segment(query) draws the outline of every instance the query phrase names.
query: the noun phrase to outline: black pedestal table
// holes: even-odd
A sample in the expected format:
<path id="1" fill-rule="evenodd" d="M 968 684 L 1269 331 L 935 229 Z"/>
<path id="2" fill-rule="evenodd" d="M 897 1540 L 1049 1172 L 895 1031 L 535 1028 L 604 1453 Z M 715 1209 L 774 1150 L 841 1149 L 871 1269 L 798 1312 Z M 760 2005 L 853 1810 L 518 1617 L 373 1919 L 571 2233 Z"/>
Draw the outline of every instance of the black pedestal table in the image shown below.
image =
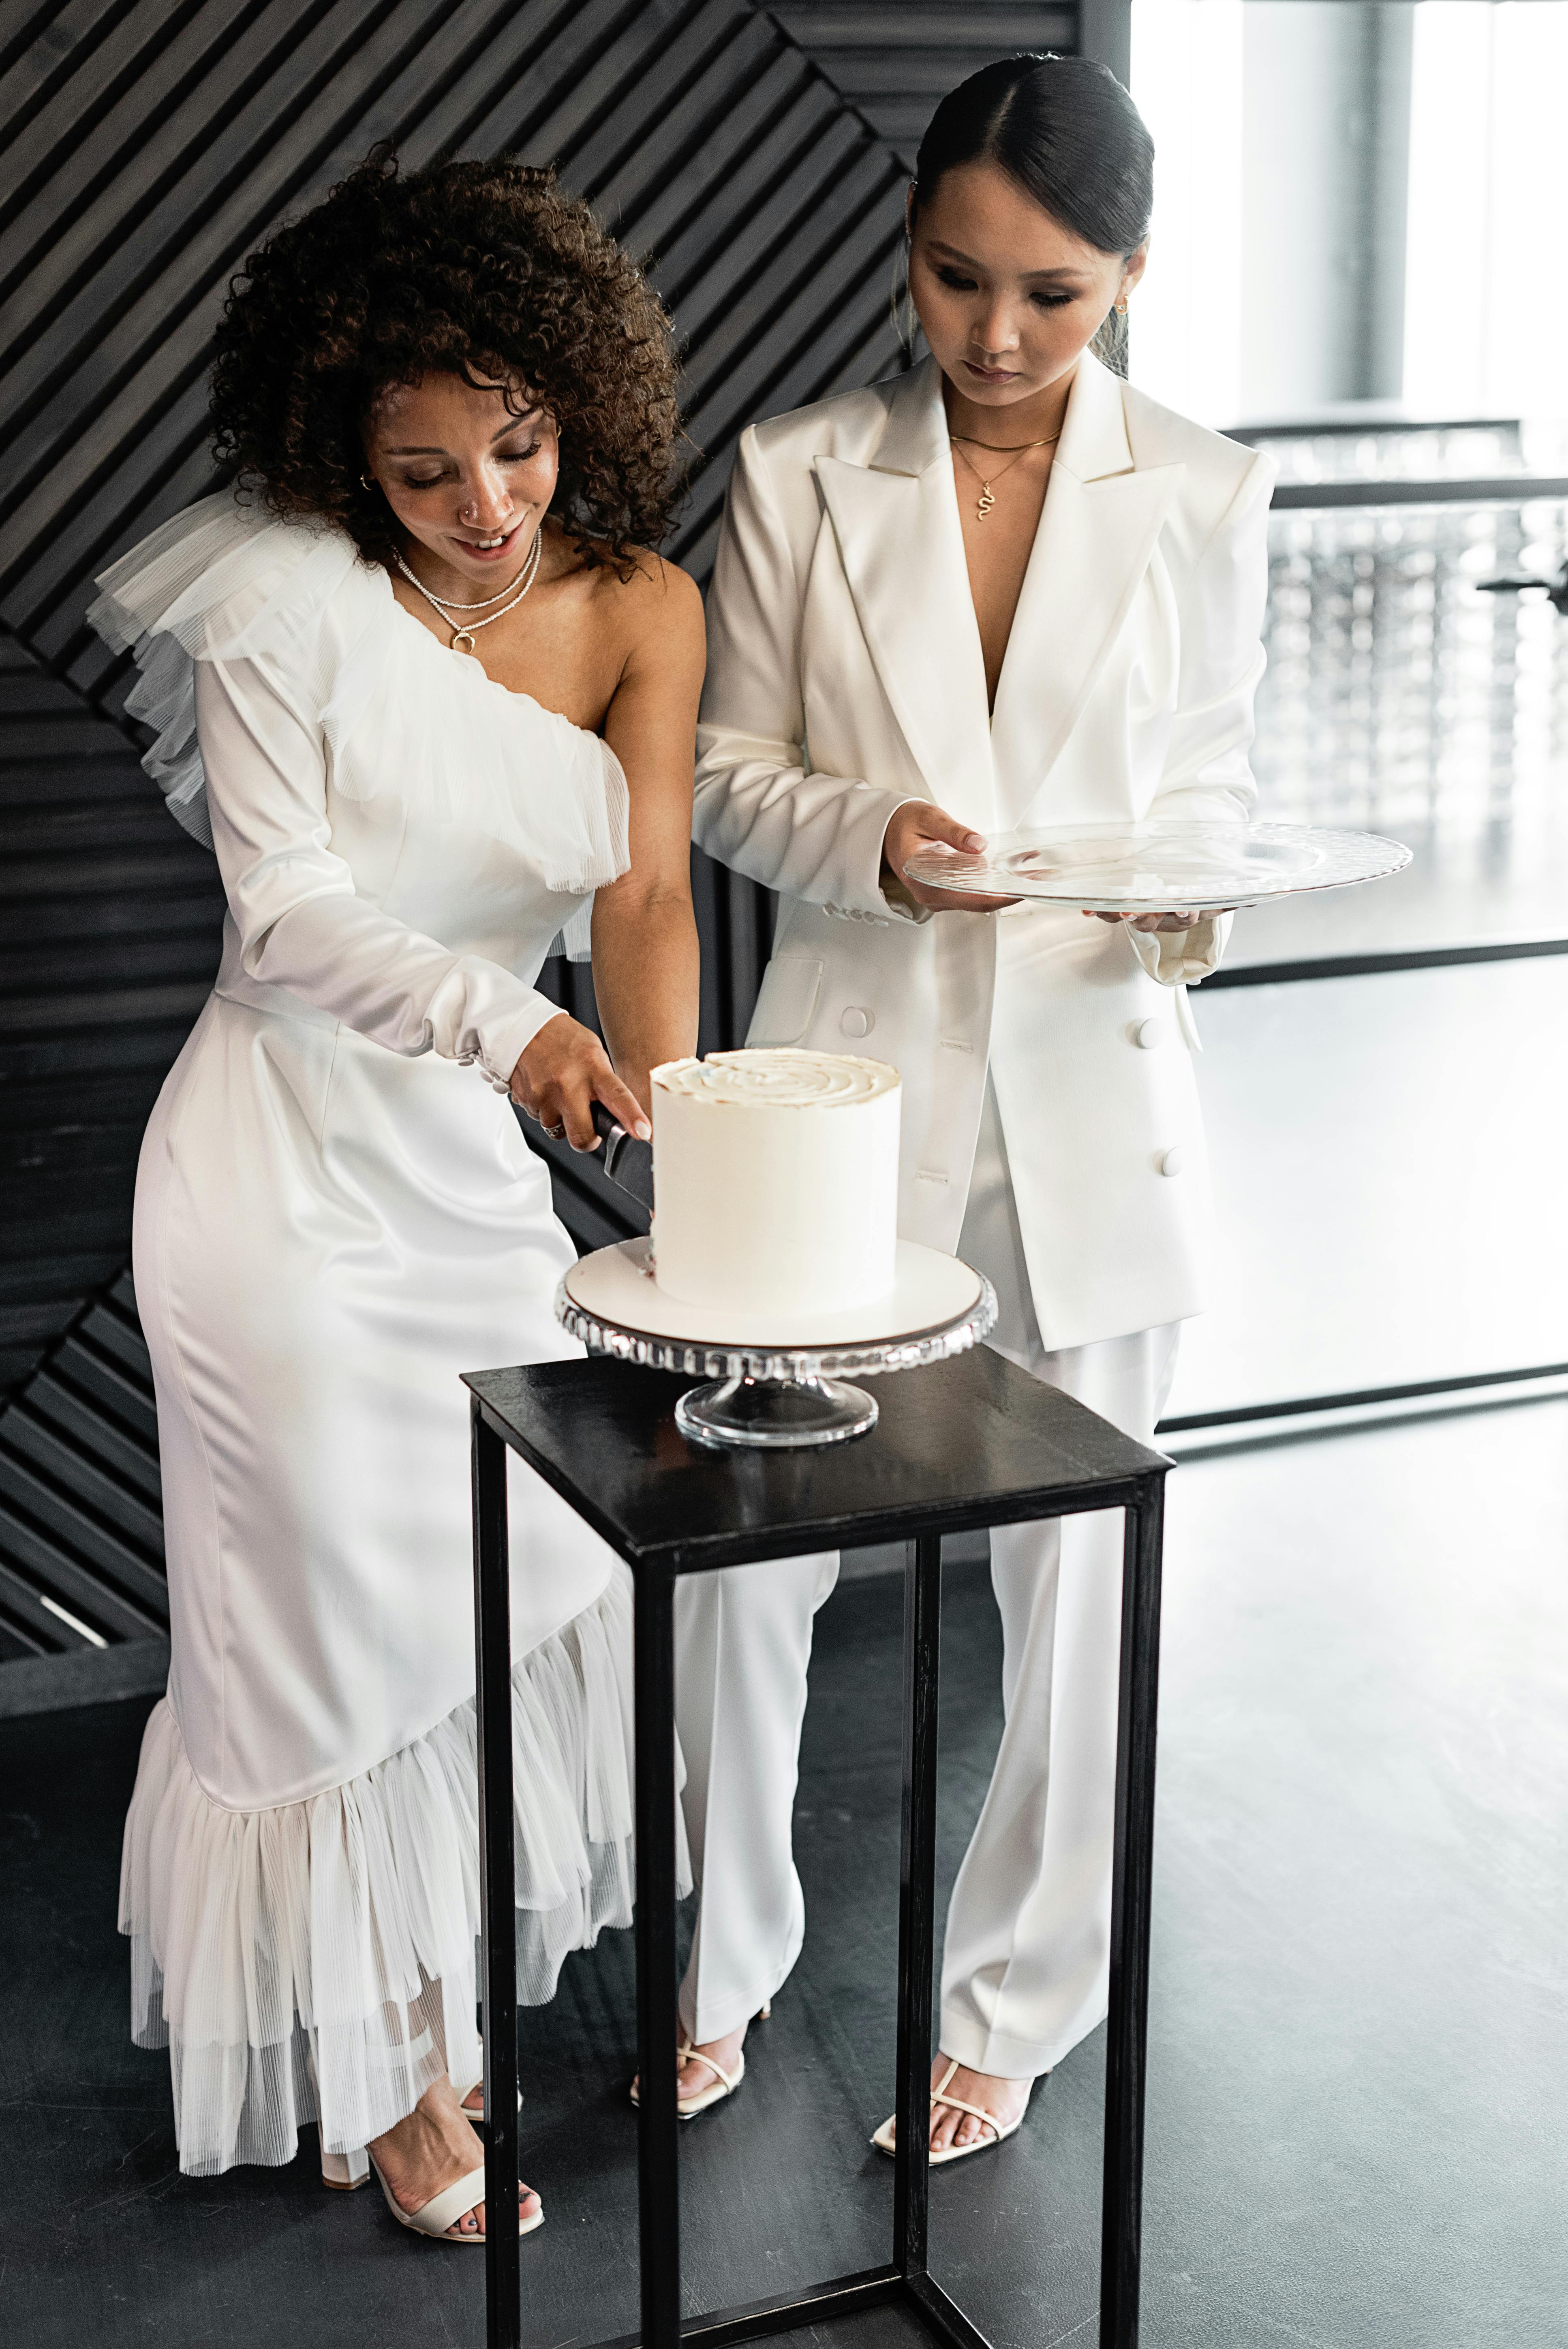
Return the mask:
<path id="1" fill-rule="evenodd" d="M 882 1382 L 881 1420 L 870 1434 L 823 1449 L 755 1451 L 694 1446 L 676 1430 L 674 1407 L 691 1378 L 599 1358 L 469 1374 L 472 1410 L 485 2071 L 488 2344 L 516 2349 L 521 2338 L 519 2237 L 501 2219 L 517 2192 L 518 2123 L 506 1447 L 559 1492 L 630 1568 L 634 1586 L 636 1917 L 641 2336 L 645 2349 L 709 2348 L 898 2302 L 952 2349 L 987 2349 L 983 2336 L 926 2270 L 941 1538 L 944 1534 L 1116 1507 L 1125 1511 L 1102 2214 L 1100 2349 L 1135 2349 L 1137 2336 L 1163 1488 L 1168 1461 L 984 1348 Z M 765 2302 L 681 2319 L 676 2082 L 677 2020 L 673 1596 L 676 1576 L 822 1549 L 907 1540 L 894 2219 L 889 2262 Z"/>

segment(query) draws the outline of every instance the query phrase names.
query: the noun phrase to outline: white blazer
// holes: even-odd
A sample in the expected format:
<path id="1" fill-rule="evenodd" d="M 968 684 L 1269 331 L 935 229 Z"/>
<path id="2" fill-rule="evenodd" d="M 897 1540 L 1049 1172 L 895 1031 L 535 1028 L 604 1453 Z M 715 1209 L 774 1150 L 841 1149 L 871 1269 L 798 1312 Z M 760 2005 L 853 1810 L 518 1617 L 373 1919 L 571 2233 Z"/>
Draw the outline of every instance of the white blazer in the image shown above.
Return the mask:
<path id="1" fill-rule="evenodd" d="M 1155 936 L 1058 912 L 930 915 L 890 902 L 878 885 L 882 835 L 899 804 L 925 797 L 987 833 L 1045 823 L 1245 816 L 1254 794 L 1248 761 L 1266 577 L 1269 461 L 1162 409 L 1086 356 L 1080 360 L 991 715 L 937 369 L 930 359 L 905 376 L 749 428 L 740 443 L 708 606 L 709 661 L 699 735 L 695 834 L 707 853 L 782 894 L 780 919 L 748 1041 L 863 1051 L 896 1064 L 904 1081 L 900 1225 L 905 1237 L 952 1251 L 963 1221 L 988 1064 L 1001 1116 L 1036 1310 L 1045 1345 L 1060 1349 L 1180 1319 L 1202 1309 L 1210 1218 L 1206 1166 L 1181 985 L 1215 968 L 1225 924 Z"/>

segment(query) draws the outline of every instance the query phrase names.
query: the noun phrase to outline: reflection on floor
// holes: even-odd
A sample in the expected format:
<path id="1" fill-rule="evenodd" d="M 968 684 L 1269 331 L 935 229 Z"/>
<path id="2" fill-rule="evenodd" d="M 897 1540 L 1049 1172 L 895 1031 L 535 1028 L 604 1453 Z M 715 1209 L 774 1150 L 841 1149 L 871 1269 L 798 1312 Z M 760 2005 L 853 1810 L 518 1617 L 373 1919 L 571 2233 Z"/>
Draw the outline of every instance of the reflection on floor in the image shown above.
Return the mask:
<path id="1" fill-rule="evenodd" d="M 1568 1228 L 1561 1211 L 1563 1168 L 1568 1158 L 1568 1094 L 1557 1075 L 1568 1005 L 1568 956 L 1244 988 L 1197 998 L 1196 1016 L 1204 1048 L 1196 1066 L 1213 1174 L 1221 1247 L 1209 1312 L 1187 1325 L 1169 1411 L 1178 1415 L 1568 1361 Z"/>
<path id="2" fill-rule="evenodd" d="M 1561 2116 L 1568 2097 L 1568 1902 L 1561 1852 L 1568 1789 L 1568 1594 L 1560 1568 L 1568 1489 L 1568 1405 L 1495 1412 L 1203 1463 L 1174 1479 L 1169 1558 L 1146 2247 L 1147 2348 L 1548 2349 L 1568 2304 Z M 399 2235 L 377 2199 L 326 2195 L 313 2176 L 314 2137 L 292 2168 L 193 2183 L 176 2175 L 163 2063 L 125 2044 L 125 1963 L 112 1929 L 118 1833 L 144 1705 L 0 1723 L 4 1783 L 0 2163 L 7 2208 L 0 2332 L 36 2349 L 210 2349 L 470 2344 L 482 2336 L 482 2262 Z M 799 1859 L 812 1922 L 805 1958 L 754 2044 L 741 2095 L 683 2135 L 686 2256 L 693 2306 L 757 2296 L 882 2255 L 892 2169 L 865 2142 L 890 2101 L 895 1876 L 899 1583 L 872 1578 L 843 1588 L 822 1616 L 799 1806 Z M 573 2349 L 634 2323 L 630 1950 L 624 1935 L 573 1963 L 557 2005 L 527 2017 L 524 2173 L 544 2189 L 550 2223 L 524 2246 L 526 2337 L 534 2349 Z M 1059 2068 L 1010 2146 L 934 2179 L 934 2265 L 1000 2349 L 1094 2339 L 1099 2037 Z M 996 1726 L 996 1627 L 982 1568 L 950 1572 L 944 1654 L 943 1869 L 949 1878 L 982 1791 Z M 844 2349 L 881 2349 L 910 2330 L 890 2314 L 830 2329 Z"/>

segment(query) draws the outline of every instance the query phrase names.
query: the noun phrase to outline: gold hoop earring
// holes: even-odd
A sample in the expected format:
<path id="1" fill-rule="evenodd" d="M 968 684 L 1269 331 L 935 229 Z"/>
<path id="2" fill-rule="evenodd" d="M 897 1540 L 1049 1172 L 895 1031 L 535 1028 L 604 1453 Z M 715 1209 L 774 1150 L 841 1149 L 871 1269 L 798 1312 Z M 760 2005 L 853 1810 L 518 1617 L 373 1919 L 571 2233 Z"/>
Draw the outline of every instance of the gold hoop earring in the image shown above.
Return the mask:
<path id="1" fill-rule="evenodd" d="M 376 484 L 369 475 L 362 472 L 359 478 L 362 485 L 368 490 L 374 490 Z"/>

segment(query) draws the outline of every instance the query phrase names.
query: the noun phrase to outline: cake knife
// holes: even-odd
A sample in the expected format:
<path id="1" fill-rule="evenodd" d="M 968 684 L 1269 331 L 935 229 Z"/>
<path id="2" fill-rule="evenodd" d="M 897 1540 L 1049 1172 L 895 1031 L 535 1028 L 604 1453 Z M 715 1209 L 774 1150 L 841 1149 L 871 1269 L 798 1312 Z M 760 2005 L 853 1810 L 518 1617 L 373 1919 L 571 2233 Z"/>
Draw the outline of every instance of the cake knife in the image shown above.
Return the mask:
<path id="1" fill-rule="evenodd" d="M 653 1152 L 651 1144 L 628 1133 L 603 1103 L 595 1102 L 593 1107 L 593 1123 L 604 1146 L 602 1164 L 606 1174 L 650 1211 L 654 1208 Z"/>

